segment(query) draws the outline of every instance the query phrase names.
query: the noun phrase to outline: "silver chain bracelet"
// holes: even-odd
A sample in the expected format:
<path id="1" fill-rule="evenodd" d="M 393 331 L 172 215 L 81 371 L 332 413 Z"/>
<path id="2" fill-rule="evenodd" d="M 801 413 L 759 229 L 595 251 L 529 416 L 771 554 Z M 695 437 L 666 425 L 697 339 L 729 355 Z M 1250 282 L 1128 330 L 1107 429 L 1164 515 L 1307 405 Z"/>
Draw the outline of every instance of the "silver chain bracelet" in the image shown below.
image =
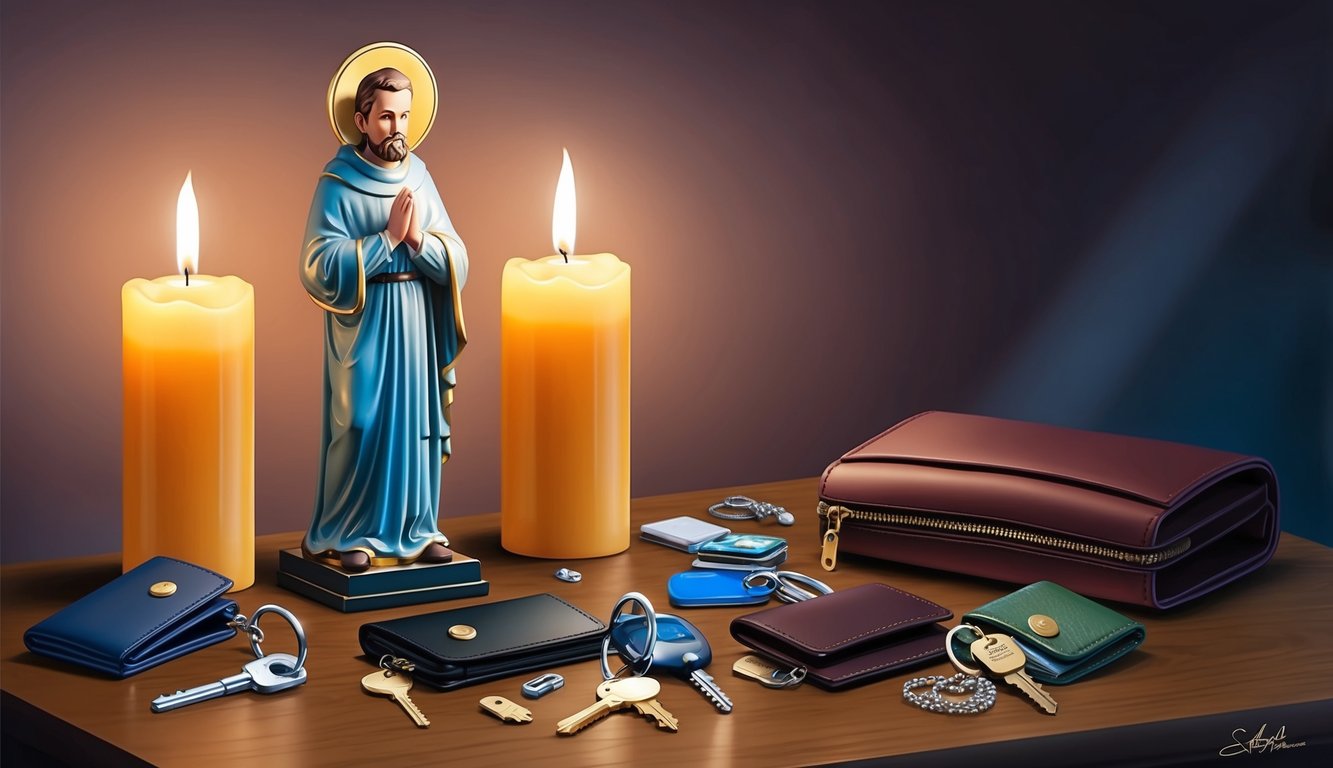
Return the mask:
<path id="1" fill-rule="evenodd" d="M 903 694 L 904 700 L 924 710 L 949 714 L 975 715 L 985 712 L 995 704 L 997 692 L 995 684 L 987 678 L 967 675 L 961 672 L 949 677 L 936 675 L 914 678 L 904 683 Z M 960 701 L 944 698 L 943 693 L 959 695 L 971 693 L 968 699 Z M 930 687 L 925 693 L 917 693 L 916 689 Z"/>
<path id="2" fill-rule="evenodd" d="M 734 495 L 725 498 L 722 502 L 710 506 L 708 510 L 709 514 L 717 518 L 728 520 L 737 520 L 754 519 L 762 522 L 766 518 L 772 516 L 782 525 L 790 526 L 794 524 L 794 515 L 782 507 L 768 502 L 758 501 L 745 496 Z"/>

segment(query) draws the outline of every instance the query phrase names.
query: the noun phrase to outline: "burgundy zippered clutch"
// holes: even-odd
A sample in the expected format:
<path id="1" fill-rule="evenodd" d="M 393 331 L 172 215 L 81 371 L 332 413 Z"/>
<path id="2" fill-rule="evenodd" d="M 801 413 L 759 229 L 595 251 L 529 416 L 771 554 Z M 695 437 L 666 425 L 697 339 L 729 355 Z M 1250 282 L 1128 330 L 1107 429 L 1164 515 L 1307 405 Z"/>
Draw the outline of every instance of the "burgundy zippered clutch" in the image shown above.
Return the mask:
<path id="1" fill-rule="evenodd" d="M 1272 559 L 1280 531 L 1277 480 L 1270 464 L 1262 458 L 1155 440 L 956 413 L 925 412 L 901 422 L 843 455 L 826 469 L 819 487 L 823 568 L 833 570 L 839 555 L 848 553 L 1022 584 L 1050 579 L 1086 596 L 1164 609 L 1187 603 L 1254 571 Z"/>

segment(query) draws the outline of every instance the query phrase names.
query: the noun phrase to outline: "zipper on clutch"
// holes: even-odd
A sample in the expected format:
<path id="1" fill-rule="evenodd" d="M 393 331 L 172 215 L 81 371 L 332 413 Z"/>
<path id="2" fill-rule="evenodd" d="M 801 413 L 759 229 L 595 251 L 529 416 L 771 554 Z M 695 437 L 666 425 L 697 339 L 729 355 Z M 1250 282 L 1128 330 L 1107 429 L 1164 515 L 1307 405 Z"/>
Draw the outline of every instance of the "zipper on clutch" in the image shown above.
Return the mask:
<path id="1" fill-rule="evenodd" d="M 841 526 L 844 519 L 916 529 L 968 534 L 1024 543 L 1116 561 L 1137 566 L 1151 566 L 1169 561 L 1187 552 L 1191 546 L 1190 538 L 1185 538 L 1165 548 L 1149 552 L 1136 552 L 1060 536 L 1032 532 L 1021 528 L 989 523 L 972 523 L 919 514 L 866 511 L 820 501 L 817 514 L 828 521 L 823 543 L 821 562 L 825 570 L 831 571 L 835 567 Z"/>
<path id="2" fill-rule="evenodd" d="M 833 571 L 836 565 L 840 528 L 843 518 L 849 515 L 851 511 L 841 507 L 830 507 L 824 502 L 819 503 L 819 516 L 827 518 L 828 524 L 823 539 L 821 562 L 823 569 L 827 571 Z"/>

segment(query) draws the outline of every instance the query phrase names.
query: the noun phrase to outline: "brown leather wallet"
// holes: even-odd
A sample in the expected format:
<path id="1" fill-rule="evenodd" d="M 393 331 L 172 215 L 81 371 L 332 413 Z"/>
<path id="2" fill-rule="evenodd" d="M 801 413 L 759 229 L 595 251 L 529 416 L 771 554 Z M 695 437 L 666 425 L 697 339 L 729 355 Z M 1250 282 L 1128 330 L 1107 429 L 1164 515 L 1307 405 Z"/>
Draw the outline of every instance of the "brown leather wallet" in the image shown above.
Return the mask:
<path id="1" fill-rule="evenodd" d="M 1265 459 L 1180 444 L 956 413 L 928 412 L 911 417 L 843 455 L 825 470 L 820 489 L 824 568 L 832 571 L 841 552 L 1018 583 L 1051 580 L 1085 596 L 1159 608 L 1184 604 L 1254 571 L 1272 558 L 1279 535 L 1278 490 L 1274 471 Z"/>
<path id="2" fill-rule="evenodd" d="M 902 669 L 944 657 L 945 627 L 938 623 L 952 618 L 952 612 L 935 603 L 884 584 L 870 583 L 738 617 L 729 626 L 734 639 L 766 656 L 806 670 L 806 679 L 822 688 L 837 690 L 882 679 Z"/>

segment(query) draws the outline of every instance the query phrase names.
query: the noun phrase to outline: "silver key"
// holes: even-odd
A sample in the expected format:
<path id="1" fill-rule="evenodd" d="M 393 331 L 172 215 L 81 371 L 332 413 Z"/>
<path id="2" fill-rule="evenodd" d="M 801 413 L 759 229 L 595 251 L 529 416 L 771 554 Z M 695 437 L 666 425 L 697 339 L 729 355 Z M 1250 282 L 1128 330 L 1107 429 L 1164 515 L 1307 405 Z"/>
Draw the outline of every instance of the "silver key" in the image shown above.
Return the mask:
<path id="1" fill-rule="evenodd" d="M 1007 635 L 991 633 L 973 642 L 970 647 L 974 658 L 995 675 L 999 676 L 1006 682 L 1016 687 L 1047 713 L 1055 715 L 1059 706 L 1050 695 L 1025 672 L 1026 656 L 1017 642 Z"/>
<path id="2" fill-rule="evenodd" d="M 699 667 L 690 672 L 687 679 L 699 691 L 723 714 L 732 713 L 733 705 L 730 699 L 720 688 L 712 676 Z M 681 657 L 686 668 L 698 662 L 700 657 L 696 653 L 688 652 Z"/>
<path id="3" fill-rule="evenodd" d="M 289 654 L 277 653 L 264 656 L 246 664 L 241 673 L 210 683 L 172 694 L 161 695 L 151 702 L 151 711 L 159 713 L 207 700 L 243 691 L 254 691 L 266 694 L 277 692 L 302 685 L 307 681 L 306 669 L 296 666 L 297 659 Z"/>

